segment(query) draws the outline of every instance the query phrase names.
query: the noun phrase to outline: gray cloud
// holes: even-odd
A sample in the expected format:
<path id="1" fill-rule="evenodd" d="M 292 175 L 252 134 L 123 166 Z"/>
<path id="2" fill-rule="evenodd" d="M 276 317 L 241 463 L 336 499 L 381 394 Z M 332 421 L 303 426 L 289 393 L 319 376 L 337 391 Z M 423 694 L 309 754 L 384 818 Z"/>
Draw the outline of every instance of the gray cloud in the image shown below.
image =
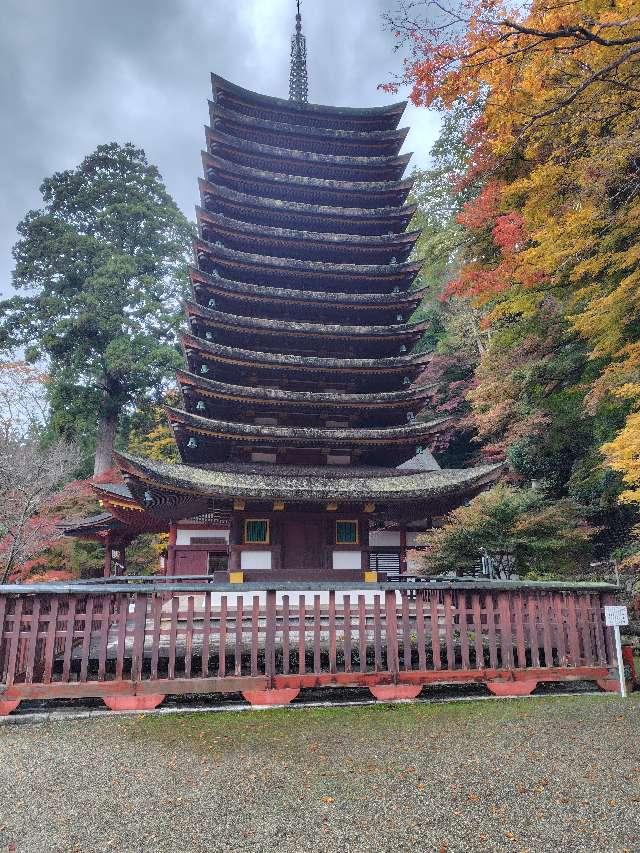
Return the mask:
<path id="1" fill-rule="evenodd" d="M 10 293 L 11 247 L 16 238 L 15 226 L 28 209 L 40 205 L 39 182 L 55 171 L 73 167 L 99 144 L 114 140 L 138 144 L 159 168 L 171 193 L 188 217 L 193 217 L 210 86 L 208 73 L 213 70 L 239 84 L 271 95 L 288 96 L 288 50 L 296 8 L 292 0 L 108 0 L 4 0 L 0 41 L 0 293 Z M 393 37 L 382 29 L 381 14 L 392 0 L 303 0 L 303 24 L 309 51 L 310 101 L 359 107 L 396 100 L 375 88 L 401 71 L 401 58 L 393 52 Z M 439 123 L 436 115 L 409 107 L 403 123 L 412 127 L 406 148 L 415 152 L 413 163 L 424 166 Z"/>

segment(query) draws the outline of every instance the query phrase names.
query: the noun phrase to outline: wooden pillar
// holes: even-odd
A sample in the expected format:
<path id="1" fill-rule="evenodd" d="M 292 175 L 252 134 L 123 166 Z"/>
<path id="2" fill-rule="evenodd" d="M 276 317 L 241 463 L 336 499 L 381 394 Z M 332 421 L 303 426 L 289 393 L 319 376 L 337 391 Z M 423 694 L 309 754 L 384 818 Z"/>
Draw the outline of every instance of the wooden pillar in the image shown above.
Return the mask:
<path id="1" fill-rule="evenodd" d="M 401 523 L 400 526 L 400 573 L 404 575 L 407 571 L 407 533 L 405 524 Z"/>
<path id="2" fill-rule="evenodd" d="M 177 526 L 175 522 L 170 522 L 169 531 L 169 540 L 167 553 L 166 576 L 172 576 L 175 574 L 175 562 L 177 533 Z"/>
<path id="3" fill-rule="evenodd" d="M 229 533 L 229 573 L 241 571 L 241 549 L 243 529 L 242 517 L 233 514 L 231 518 Z"/>
<path id="4" fill-rule="evenodd" d="M 108 532 L 105 541 L 104 569 L 103 573 L 105 578 L 110 577 L 112 569 L 112 551 L 111 534 Z"/>

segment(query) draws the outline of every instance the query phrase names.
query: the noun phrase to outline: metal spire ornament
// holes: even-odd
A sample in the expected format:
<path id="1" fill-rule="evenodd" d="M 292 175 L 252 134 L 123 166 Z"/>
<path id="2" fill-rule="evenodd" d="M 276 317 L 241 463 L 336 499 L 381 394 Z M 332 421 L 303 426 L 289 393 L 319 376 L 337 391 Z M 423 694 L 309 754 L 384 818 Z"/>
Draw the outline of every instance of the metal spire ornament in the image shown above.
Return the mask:
<path id="1" fill-rule="evenodd" d="M 297 0 L 296 28 L 291 40 L 291 59 L 290 82 L 290 89 L 289 100 L 300 103 L 307 103 L 308 96 L 307 56 L 306 43 L 306 39 L 302 32 L 302 20 L 300 10 L 300 0 Z"/>

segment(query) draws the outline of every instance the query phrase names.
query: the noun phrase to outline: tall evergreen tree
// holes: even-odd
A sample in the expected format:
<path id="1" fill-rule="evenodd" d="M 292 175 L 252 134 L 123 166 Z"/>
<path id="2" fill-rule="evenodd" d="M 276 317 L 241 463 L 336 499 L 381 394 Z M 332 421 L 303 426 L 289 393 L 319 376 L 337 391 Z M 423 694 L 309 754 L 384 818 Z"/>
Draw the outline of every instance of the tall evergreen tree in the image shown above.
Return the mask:
<path id="1" fill-rule="evenodd" d="M 186 260 L 192 228 L 170 196 L 156 167 L 149 163 L 144 152 L 133 145 L 112 143 L 97 147 L 77 168 L 55 174 L 42 183 L 43 208 L 29 212 L 18 226 L 20 237 L 14 249 L 15 266 L 13 285 L 21 293 L 0 303 L 0 349 L 24 347 L 29 361 L 47 361 L 53 432 L 84 447 L 87 457 L 95 449 L 94 474 L 100 474 L 111 466 L 114 443 L 121 417 L 133 405 L 160 395 L 180 359 L 176 344 L 176 332 L 180 322 L 180 301 L 186 290 Z"/>

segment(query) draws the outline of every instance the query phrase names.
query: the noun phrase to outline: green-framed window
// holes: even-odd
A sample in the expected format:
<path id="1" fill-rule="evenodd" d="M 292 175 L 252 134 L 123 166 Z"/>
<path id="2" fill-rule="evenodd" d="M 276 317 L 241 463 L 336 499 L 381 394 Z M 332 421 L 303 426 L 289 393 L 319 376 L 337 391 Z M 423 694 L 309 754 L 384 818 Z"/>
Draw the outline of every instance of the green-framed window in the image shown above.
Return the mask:
<path id="1" fill-rule="evenodd" d="M 269 544 L 270 530 L 270 524 L 268 519 L 246 519 L 244 523 L 244 542 L 250 544 Z"/>
<path id="2" fill-rule="evenodd" d="M 336 536 L 335 538 L 336 544 L 358 544 L 359 540 L 358 531 L 358 524 L 357 520 L 336 520 Z"/>

